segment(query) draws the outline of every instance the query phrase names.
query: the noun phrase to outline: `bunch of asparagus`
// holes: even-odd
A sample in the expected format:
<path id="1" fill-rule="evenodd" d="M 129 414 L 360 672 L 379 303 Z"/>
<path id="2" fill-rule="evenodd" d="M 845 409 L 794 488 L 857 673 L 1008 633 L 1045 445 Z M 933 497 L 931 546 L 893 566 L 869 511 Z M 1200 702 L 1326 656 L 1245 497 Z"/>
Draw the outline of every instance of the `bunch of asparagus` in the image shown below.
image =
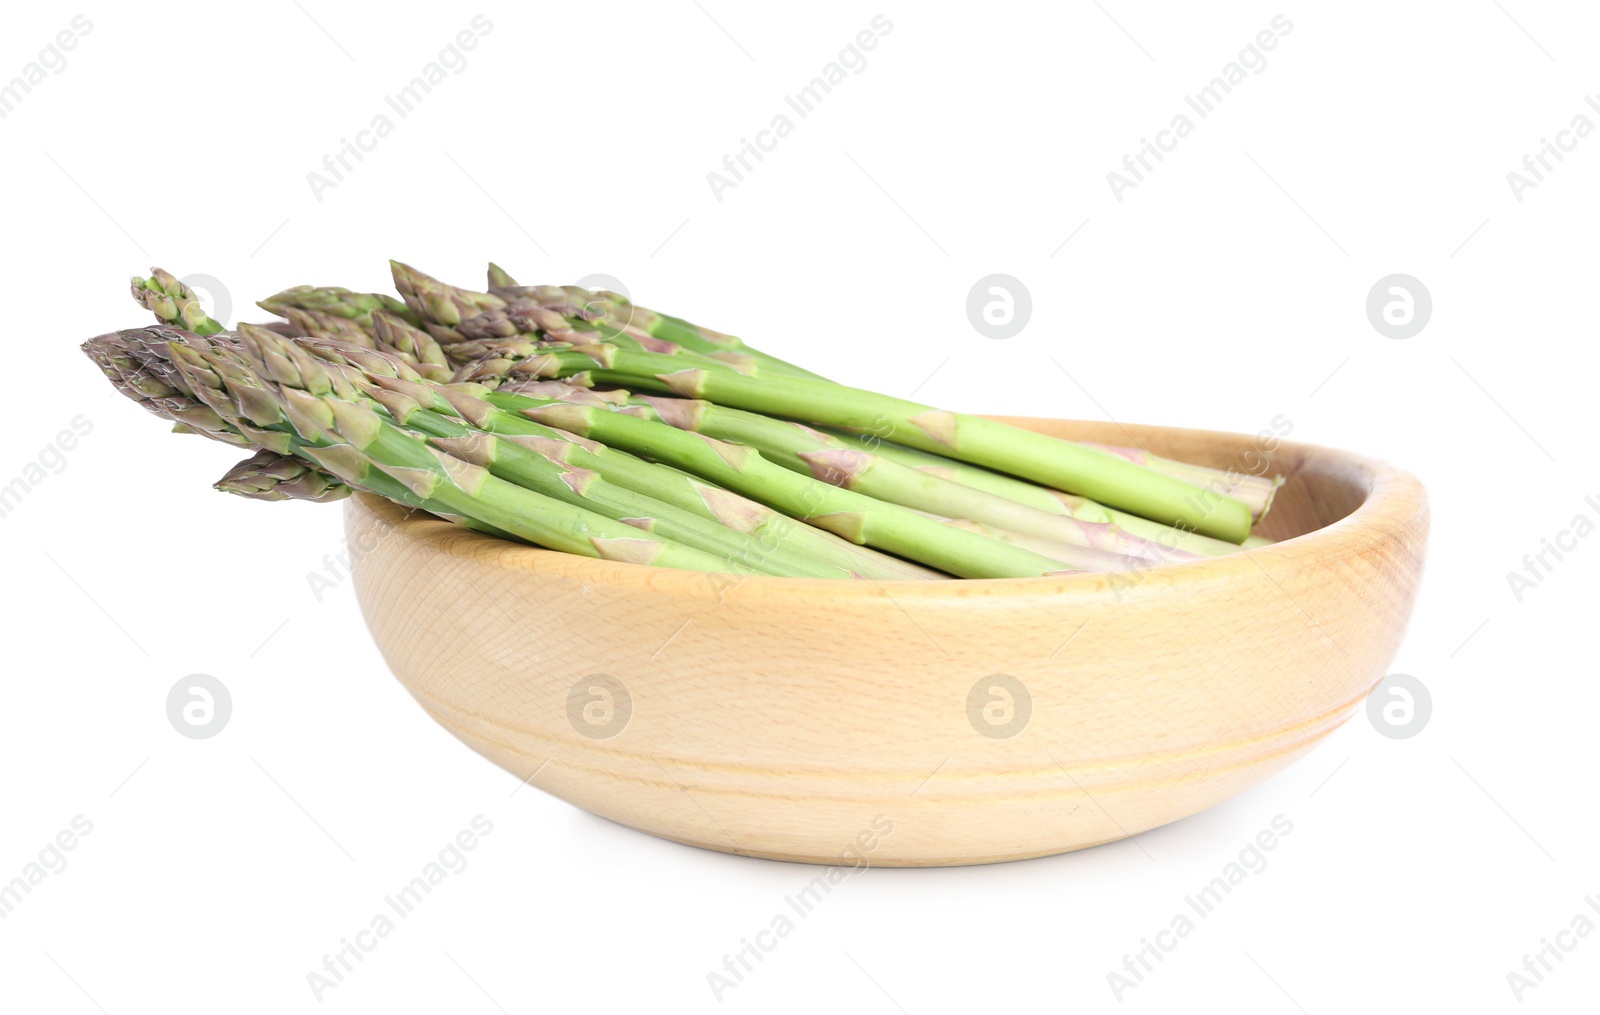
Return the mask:
<path id="1" fill-rule="evenodd" d="M 252 450 L 215 485 L 222 491 L 256 499 L 329 501 L 364 491 L 501 538 L 599 558 L 703 571 L 799 577 L 884 579 L 993 578 L 1132 569 L 1238 551 L 1269 506 L 1279 480 L 1160 459 L 1137 449 L 1098 448 L 835 383 L 722 334 L 637 305 L 615 293 L 556 286 L 523 286 L 492 264 L 486 292 L 458 288 L 392 261 L 397 298 L 330 287 L 296 286 L 258 303 L 284 320 L 229 329 L 207 316 L 193 292 L 167 271 L 132 280 L 132 294 L 160 323 L 92 338 L 83 347 L 119 391 L 183 431 Z"/>

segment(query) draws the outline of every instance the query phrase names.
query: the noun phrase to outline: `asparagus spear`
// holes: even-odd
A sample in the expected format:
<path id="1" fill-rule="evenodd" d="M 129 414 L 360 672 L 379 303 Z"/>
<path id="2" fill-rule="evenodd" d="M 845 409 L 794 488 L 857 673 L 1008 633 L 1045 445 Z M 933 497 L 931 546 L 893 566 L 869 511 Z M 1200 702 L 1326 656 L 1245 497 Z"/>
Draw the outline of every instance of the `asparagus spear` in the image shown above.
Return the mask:
<path id="1" fill-rule="evenodd" d="M 593 327 L 612 343 L 639 330 L 701 354 L 731 362 L 753 362 L 768 372 L 824 380 L 821 376 L 765 354 L 739 340 L 633 304 L 619 294 L 603 290 L 592 291 L 570 286 L 520 286 L 493 262 L 489 267 L 490 292 L 508 301 L 509 307 L 460 324 L 461 333 L 473 338 L 508 337 L 532 332 L 557 330 L 555 324 L 518 310 L 520 301 L 562 314 L 571 328 Z M 1247 503 L 1256 522 L 1263 517 L 1282 478 L 1232 473 L 1154 456 L 1142 450 L 1080 442 L 1187 482 Z"/>
<path id="2" fill-rule="evenodd" d="M 321 311 L 304 309 L 293 306 L 286 306 L 277 311 L 287 318 L 292 331 L 297 335 L 332 338 L 355 344 L 371 347 L 374 341 L 370 326 L 365 326 L 347 318 L 325 313 Z"/>
<path id="3" fill-rule="evenodd" d="M 235 339 L 230 333 L 222 332 L 206 338 L 183 330 L 158 326 L 120 332 L 115 336 L 142 372 L 180 392 L 180 398 L 146 406 L 179 422 L 184 428 L 229 443 L 252 445 L 284 454 L 292 452 L 292 438 L 286 433 L 262 429 L 237 414 L 230 402 L 212 387 L 194 387 L 184 369 L 181 359 L 197 355 L 185 344 L 191 341 L 212 343 L 217 349 L 231 349 Z"/>
<path id="4" fill-rule="evenodd" d="M 1260 541 L 1248 535 L 1251 520 L 1269 505 L 1274 482 L 1238 482 L 1231 474 L 1069 442 L 828 382 L 722 335 L 634 306 L 615 294 L 565 287 L 522 287 L 493 264 L 486 294 L 453 287 L 392 261 L 404 301 L 330 288 L 286 290 L 262 304 L 291 318 L 270 337 L 246 330 L 242 340 L 205 315 L 189 289 L 165 271 L 133 283 L 134 296 L 163 322 L 193 325 L 196 333 L 124 335 L 91 353 L 120 390 L 186 430 L 265 449 L 224 478 L 218 487 L 262 499 L 330 499 L 352 483 L 455 520 L 537 541 L 586 542 L 588 554 L 692 566 L 695 552 L 721 563 L 712 570 L 765 571 L 748 552 L 727 555 L 726 532 L 704 516 L 763 514 L 814 535 L 826 534 L 772 511 L 771 503 L 861 544 L 831 543 L 887 561 L 864 547 L 877 546 L 978 578 L 1055 573 L 1062 561 L 1090 567 L 1116 564 L 1063 541 L 1113 537 L 1158 559 L 1187 559 L 1127 535 L 1137 529 L 1157 538 L 1187 531 L 1186 540 L 1208 553 Z M 534 509 L 539 490 L 564 506 L 662 529 L 653 507 L 667 507 L 671 538 L 637 546 L 640 531 L 577 540 L 562 517 L 519 519 L 507 511 Z M 451 376 L 495 383 L 507 377 L 559 377 L 591 388 L 557 403 L 520 404 L 513 393 L 439 384 L 455 359 L 480 357 Z M 352 362 L 317 366 L 300 345 L 280 340 L 288 328 L 307 334 L 298 342 L 357 343 Z M 761 413 L 890 438 L 881 448 L 860 452 L 836 436 Z M 570 462 L 577 453 L 625 463 L 632 486 Z M 821 495 L 825 510 L 797 499 L 820 475 L 840 485 Z M 689 429 L 666 428 L 667 414 L 689 411 L 696 419 Z M 626 392 L 592 390 L 597 385 L 625 385 L 647 393 L 628 406 Z M 366 353 L 402 368 L 368 376 Z M 653 483 L 688 505 L 681 509 L 652 495 Z M 581 438 L 547 423 L 581 420 Z M 928 517 L 958 506 L 964 518 Z M 731 503 L 758 508 L 756 514 L 731 511 Z M 593 443 L 605 433 L 621 447 Z M 421 385 L 425 398 L 400 389 Z M 544 523 L 544 538 L 527 535 Z"/>
<path id="5" fill-rule="evenodd" d="M 788 577 L 851 578 L 850 572 L 804 555 L 780 554 L 756 536 L 609 482 L 602 474 L 563 466 L 559 455 L 571 443 L 545 443 L 539 438 L 487 435 L 470 428 L 449 425 L 448 418 L 422 411 L 408 421 L 430 437 L 432 444 L 521 486 L 582 506 L 672 540 L 712 552 L 742 564 L 756 573 Z M 465 432 L 465 436 L 445 437 L 451 431 Z"/>
<path id="6" fill-rule="evenodd" d="M 489 391 L 484 399 L 498 407 L 517 411 L 535 421 L 673 465 L 839 535 L 855 543 L 881 549 L 965 578 L 1025 577 L 1066 571 L 1056 560 L 981 535 L 947 527 L 907 509 L 802 476 L 764 459 L 758 451 L 605 408 Z M 494 429 L 496 420 L 485 420 L 485 429 Z"/>
<path id="7" fill-rule="evenodd" d="M 875 434 L 834 431 L 836 435 L 856 442 L 882 456 L 938 476 L 1004 496 L 1053 513 L 1068 514 L 1089 521 L 1114 522 L 1143 537 L 1174 547 L 1212 556 L 1237 552 L 1238 546 L 1189 531 L 1176 530 L 1110 509 L 1086 498 L 1025 482 L 973 465 L 888 442 Z M 1251 508 L 1254 519 L 1259 522 L 1270 506 L 1275 490 L 1284 483 L 1283 477 L 1230 472 L 1154 456 L 1142 450 L 1079 442 L 1205 487 L 1221 478 L 1219 492 L 1241 499 Z M 1242 545 L 1268 545 L 1271 541 L 1254 535 Z"/>
<path id="8" fill-rule="evenodd" d="M 408 323 L 406 319 L 381 308 L 372 309 L 361 319 L 283 304 L 275 296 L 272 301 L 262 301 L 260 305 L 269 306 L 289 319 L 289 336 L 327 339 L 379 350 L 402 360 L 430 380 L 449 380 L 455 371 L 443 349 L 429 333 Z M 407 316 L 414 317 L 409 309 L 400 304 Z"/>
<path id="9" fill-rule="evenodd" d="M 679 351 L 638 342 L 639 330 L 660 339 L 670 339 L 688 350 L 727 362 L 755 363 L 771 373 L 794 374 L 799 369 L 763 354 L 726 335 L 727 342 L 696 340 L 705 330 L 690 325 L 689 333 L 653 326 L 660 320 L 687 324 L 632 305 L 617 294 L 568 286 L 518 286 L 504 270 L 491 263 L 489 272 L 490 292 L 508 301 L 508 305 L 459 323 L 457 330 L 469 338 L 482 340 L 545 336 L 554 337 L 562 333 L 548 312 L 556 311 L 566 318 L 566 336 L 574 329 L 593 328 L 613 343 L 625 348 L 659 352 Z M 1282 479 L 1232 474 L 1149 455 L 1141 451 L 1084 444 L 1120 456 L 1203 489 L 1200 499 L 1209 503 L 1217 495 L 1243 500 L 1249 508 L 1253 522 L 1261 519 Z M 1129 522 L 1122 528 L 1180 552 L 1218 555 L 1235 550 L 1235 544 L 1183 528 L 1176 528 L 1083 502 L 1088 498 L 1076 498 L 1081 502 L 1067 513 L 1084 521 L 1106 523 Z M 456 360 L 493 355 L 482 343 L 467 343 L 451 349 Z M 1084 517 L 1110 511 L 1122 517 Z M 821 380 L 818 375 L 799 370 L 798 375 Z M 727 355 L 735 347 L 738 355 Z"/>
<path id="10" fill-rule="evenodd" d="M 749 574 L 750 569 L 725 558 L 663 539 L 655 534 L 528 490 L 492 475 L 488 470 L 455 457 L 384 420 L 377 412 L 361 404 L 336 397 L 315 398 L 292 389 L 283 389 L 286 396 L 303 395 L 309 416 L 323 406 L 330 416 L 316 419 L 329 431 L 345 439 L 349 446 L 385 473 L 405 484 L 418 497 L 437 501 L 452 512 L 479 519 L 546 548 L 615 560 L 700 571 Z"/>
<path id="11" fill-rule="evenodd" d="M 1115 552 L 1045 539 L 962 518 L 946 518 L 930 515 L 948 526 L 978 533 L 1008 543 L 1026 548 L 1061 562 L 1066 566 L 1085 571 L 1102 572 L 1118 572 L 1148 568 L 1152 562 L 1145 559 L 1131 557 Z"/>
<path id="12" fill-rule="evenodd" d="M 1111 525 L 1088 522 L 1040 510 L 977 489 L 932 476 L 858 448 L 808 426 L 697 400 L 657 396 L 638 396 L 627 401 L 652 419 L 721 440 L 753 447 L 769 459 L 796 472 L 888 502 L 942 516 L 960 518 L 1069 546 L 1104 550 L 1118 558 L 1133 557 L 1154 561 L 1191 560 L 1197 556 L 1133 537 Z M 580 389 L 558 387 L 545 381 L 542 390 L 563 401 L 581 401 Z M 540 391 L 529 386 L 509 392 L 539 396 Z"/>
<path id="13" fill-rule="evenodd" d="M 817 378 L 814 374 L 748 346 L 739 339 L 634 305 L 618 293 L 572 286 L 518 286 L 504 270 L 490 264 L 490 293 L 475 293 L 450 286 L 404 265 L 396 265 L 396 282 L 420 293 L 419 300 L 431 296 L 441 309 L 428 318 L 430 323 L 467 339 L 468 343 L 447 346 L 454 361 L 479 358 L 469 343 L 569 330 L 586 332 L 626 346 L 664 353 L 681 349 L 710 361 L 735 366 L 758 365 L 779 374 Z M 469 306 L 483 306 L 477 315 L 466 315 Z"/>
<path id="14" fill-rule="evenodd" d="M 417 385 L 416 374 L 405 375 L 403 362 L 362 354 L 358 349 L 328 343 L 311 346 L 313 352 L 338 359 L 333 369 L 347 369 L 347 379 L 383 407 L 398 425 L 425 435 L 433 446 L 528 490 L 625 522 L 655 534 L 741 563 L 756 573 L 798 577 L 849 578 L 850 572 L 817 557 L 780 551 L 751 534 L 613 482 L 601 471 L 571 465 L 574 443 L 546 438 L 500 438 L 423 405 L 423 400 L 393 388 L 383 389 L 355 365 L 359 361 L 379 376 L 393 376 Z M 289 360 L 293 355 L 288 340 L 242 325 L 241 334 L 258 357 L 270 352 Z M 434 404 L 432 389 L 424 388 L 429 404 Z"/>
<path id="15" fill-rule="evenodd" d="M 676 344 L 698 354 L 732 363 L 752 363 L 771 373 L 822 380 L 820 376 L 748 345 L 737 337 L 712 330 L 635 304 L 620 294 L 606 290 L 591 290 L 576 286 L 520 286 L 502 269 L 492 263 L 489 267 L 490 294 L 497 296 L 512 306 L 529 304 L 551 310 L 566 318 L 569 327 L 597 330 L 610 340 L 622 334 L 638 331 L 657 339 Z M 462 322 L 465 330 L 472 322 Z"/>
<path id="16" fill-rule="evenodd" d="M 426 409 L 402 395 L 365 389 L 390 415 L 380 417 L 379 435 L 393 451 L 396 434 L 422 441 L 422 435 L 432 435 L 431 449 L 455 481 L 467 476 L 474 491 L 508 499 L 514 491 L 528 491 L 579 510 L 596 534 L 592 539 L 604 556 L 683 567 L 749 573 L 759 570 L 747 560 L 733 560 L 747 553 L 744 534 L 728 530 L 608 483 L 595 474 L 569 468 L 555 459 L 513 444 L 502 444 L 487 435 Z M 351 430 L 352 406 L 377 416 L 356 394 L 363 378 L 350 367 L 314 365 L 303 349 L 274 335 L 245 326 L 240 333 L 246 350 L 292 390 L 322 392 L 343 424 L 339 433 L 364 450 L 363 433 Z M 483 518 L 493 525 L 524 535 L 531 524 L 535 543 L 569 551 L 572 534 L 559 527 L 537 534 L 542 517 L 524 519 L 523 530 L 491 515 Z M 406 370 L 403 362 L 356 347 L 328 343 L 344 357 L 398 371 Z M 656 546 L 642 545 L 627 529 L 650 533 Z M 390 422 L 394 418 L 423 432 L 411 434 Z M 550 507 L 532 500 L 523 508 L 530 513 Z M 456 468 L 452 463 L 468 465 L 485 476 Z M 449 507 L 449 496 L 432 493 L 428 493 Z M 498 466 L 492 473 L 483 467 L 490 462 Z M 672 542 L 673 536 L 684 539 L 683 545 Z M 714 560 L 725 566 L 708 566 Z"/>
<path id="17" fill-rule="evenodd" d="M 184 327 L 201 335 L 209 335 L 225 330 L 224 326 L 207 315 L 193 291 L 178 278 L 159 268 L 152 268 L 152 277 L 147 279 L 135 277 L 130 280 L 131 293 L 136 302 L 151 311 L 162 323 Z"/>
<path id="18" fill-rule="evenodd" d="M 1090 524 L 1109 524 L 1131 535 L 1170 549 L 1206 556 L 1219 556 L 1238 552 L 1239 548 L 1270 544 L 1270 540 L 1252 535 L 1242 544 L 1236 544 L 1106 507 L 1088 498 L 1066 493 L 962 462 L 884 441 L 872 434 L 852 434 L 842 431 L 829 431 L 856 446 L 861 446 L 882 457 L 940 478 L 978 489 L 1053 514 L 1071 517 Z"/>
<path id="19" fill-rule="evenodd" d="M 313 467 L 325 470 L 354 489 L 369 492 L 405 506 L 425 512 L 446 521 L 501 539 L 520 541 L 517 536 L 473 517 L 456 514 L 438 502 L 418 497 L 411 488 L 379 470 L 371 461 L 356 454 L 346 445 L 332 445 L 325 447 L 306 446 L 300 452 L 314 463 Z"/>
<path id="20" fill-rule="evenodd" d="M 170 356 L 154 358 L 172 368 L 181 390 L 143 366 L 133 351 L 136 346 L 144 357 L 152 357 L 152 349 L 165 349 L 171 341 L 186 341 L 186 333 L 166 328 L 148 328 L 114 335 L 102 335 L 83 343 L 83 350 L 122 393 L 156 415 L 217 441 L 253 448 L 258 442 L 239 430 L 240 425 L 253 432 L 255 428 L 241 419 L 228 420 L 193 395 L 171 365 Z M 318 485 L 324 485 L 329 496 L 338 480 L 332 475 L 313 480 L 308 475 L 323 471 L 305 459 L 262 448 L 258 456 L 237 465 L 217 488 L 247 496 L 260 495 L 264 486 L 264 471 L 247 481 L 251 490 L 246 490 L 241 472 L 255 463 L 274 461 L 286 470 L 292 464 L 306 470 L 307 480 L 280 484 L 280 489 L 296 496 L 317 491 Z M 383 474 L 360 479 L 357 488 L 446 517 L 442 507 L 417 500 L 405 487 Z M 295 442 L 285 434 L 262 434 L 273 447 L 290 447 Z M 510 536 L 471 520 L 452 517 L 462 523 L 497 536 Z"/>
<path id="21" fill-rule="evenodd" d="M 640 333 L 712 359 L 739 365 L 753 365 L 776 375 L 823 379 L 817 374 L 754 348 L 735 336 L 697 326 L 687 320 L 639 306 L 611 290 L 590 290 L 572 285 L 502 285 L 489 290 L 516 310 L 532 306 L 566 317 L 566 327 L 597 331 L 608 341 Z M 483 330 L 477 322 L 461 322 L 462 336 L 477 328 Z"/>
<path id="22" fill-rule="evenodd" d="M 1282 476 L 1269 476 L 1232 470 L 1224 470 L 1169 459 L 1154 455 L 1142 449 L 1087 443 L 1091 447 L 1123 457 L 1137 464 L 1242 501 L 1248 505 L 1255 520 L 1259 521 L 1269 509 L 1277 489 L 1284 481 Z"/>
<path id="23" fill-rule="evenodd" d="M 461 392 L 424 382 L 403 362 L 381 353 L 331 342 L 304 340 L 287 349 L 280 339 L 245 326 L 247 344 L 289 359 L 303 350 L 349 371 L 351 382 L 385 407 L 392 419 L 431 437 L 434 445 L 527 488 L 644 527 L 658 535 L 716 553 L 761 574 L 831 578 L 863 577 L 896 579 L 945 577 L 925 568 L 861 548 L 736 495 L 614 449 L 500 411 Z M 487 414 L 500 415 L 503 440 L 475 427 Z"/>
<path id="24" fill-rule="evenodd" d="M 231 468 L 214 486 L 217 490 L 253 499 L 273 501 L 294 499 L 328 503 L 351 495 L 352 489 L 338 478 L 296 456 L 287 456 L 263 449 Z"/>
<path id="25" fill-rule="evenodd" d="M 519 284 L 502 268 L 491 261 L 487 267 L 488 289 L 491 293 L 498 288 L 515 287 Z"/>
<path id="26" fill-rule="evenodd" d="M 373 339 L 377 348 L 392 353 L 414 368 L 426 379 L 445 381 L 453 376 L 454 370 L 439 343 L 427 332 L 409 323 L 400 316 L 381 311 L 372 314 Z"/>
<path id="27" fill-rule="evenodd" d="M 375 354 L 330 343 L 302 342 L 305 351 L 362 370 L 371 387 L 409 399 L 411 404 L 384 401 L 391 411 L 415 422 L 424 417 L 411 415 L 424 408 L 439 414 L 454 414 L 485 431 L 491 431 L 579 473 L 603 476 L 608 482 L 724 526 L 740 536 L 738 558 L 759 570 L 833 577 L 857 576 L 873 579 L 919 579 L 947 577 L 935 571 L 849 542 L 836 535 L 800 522 L 769 507 L 667 466 L 652 464 L 630 454 L 496 408 L 456 386 L 447 388 L 404 373 L 403 366 Z"/>
<path id="28" fill-rule="evenodd" d="M 144 367 L 121 334 L 107 334 L 83 342 L 82 350 L 101 370 L 119 392 L 153 413 L 193 432 L 230 444 L 248 446 L 252 441 L 228 427 L 224 420 L 211 408 Z"/>
<path id="29" fill-rule="evenodd" d="M 99 336 L 83 344 L 84 351 L 99 365 L 120 392 L 163 418 L 175 421 L 174 429 L 202 434 L 233 445 L 254 446 L 264 441 L 272 447 L 286 449 L 295 442 L 285 434 L 258 431 L 241 419 L 226 420 L 208 405 L 194 397 L 173 364 L 167 345 L 171 339 L 182 340 L 185 333 L 159 328 Z M 511 538 L 510 534 L 469 518 L 453 515 L 438 505 L 414 497 L 410 490 L 383 474 L 364 469 L 356 478 L 345 477 L 352 487 L 368 491 L 409 506 L 419 508 L 498 537 Z M 259 456 L 271 456 L 280 463 L 295 463 L 308 474 L 325 471 L 305 459 L 262 448 Z M 248 491 L 228 483 L 255 459 L 239 464 L 218 489 L 248 496 L 260 494 L 261 477 L 255 478 L 256 489 Z M 319 484 L 326 484 L 328 495 L 340 480 L 327 473 L 323 479 L 293 484 L 295 495 L 314 492 Z M 159 375 L 147 368 L 146 363 L 162 363 L 163 370 Z M 230 337 L 220 332 L 214 338 L 219 341 Z M 309 455 L 314 450 L 303 446 L 300 451 Z M 161 378 L 171 376 L 174 385 Z"/>
<path id="30" fill-rule="evenodd" d="M 652 534 L 582 508 L 542 496 L 490 475 L 488 471 L 428 446 L 421 437 L 401 429 L 364 404 L 346 379 L 319 366 L 316 360 L 270 331 L 247 329 L 237 343 L 208 340 L 179 332 L 166 346 L 188 388 L 242 432 L 281 433 L 293 450 L 306 452 L 329 471 L 347 480 L 365 463 L 406 487 L 418 503 L 437 505 L 446 516 L 463 516 L 549 548 L 604 558 L 698 570 L 748 573 L 749 569 L 712 554 L 670 542 Z"/>
<path id="31" fill-rule="evenodd" d="M 451 328 L 485 311 L 503 308 L 507 302 L 497 296 L 448 285 L 400 262 L 391 260 L 391 271 L 396 288 L 401 294 L 407 307 L 415 313 L 419 323 L 426 322 Z"/>
<path id="32" fill-rule="evenodd" d="M 897 443 L 982 465 L 1087 497 L 1134 514 L 1237 543 L 1248 537 L 1252 518 L 1246 504 L 1136 465 L 1107 453 L 992 420 L 940 410 L 923 404 L 823 381 L 701 367 L 686 368 L 673 356 L 598 343 L 574 348 L 530 349 L 507 368 L 492 366 L 510 376 L 571 378 L 576 385 L 605 384 L 708 400 L 723 405 L 830 426 L 877 433 Z M 457 376 L 478 380 L 486 366 L 481 365 Z"/>
<path id="33" fill-rule="evenodd" d="M 578 319 L 575 325 L 554 308 L 529 303 L 520 303 L 486 311 L 449 329 L 432 324 L 452 362 L 472 365 L 483 371 L 480 361 L 494 362 L 504 358 L 528 355 L 532 350 L 561 349 L 589 345 L 603 339 L 621 348 L 681 357 L 681 366 L 746 371 L 752 368 L 749 358 L 726 354 L 703 355 L 672 342 L 659 339 L 632 325 L 601 328 Z"/>
<path id="34" fill-rule="evenodd" d="M 421 319 L 403 301 L 384 294 L 360 293 L 334 286 L 315 286 L 303 285 L 293 287 L 258 302 L 257 306 L 284 317 L 289 317 L 289 310 L 296 309 L 351 321 L 370 333 L 373 327 L 374 312 L 386 312 L 414 326 L 421 325 Z"/>

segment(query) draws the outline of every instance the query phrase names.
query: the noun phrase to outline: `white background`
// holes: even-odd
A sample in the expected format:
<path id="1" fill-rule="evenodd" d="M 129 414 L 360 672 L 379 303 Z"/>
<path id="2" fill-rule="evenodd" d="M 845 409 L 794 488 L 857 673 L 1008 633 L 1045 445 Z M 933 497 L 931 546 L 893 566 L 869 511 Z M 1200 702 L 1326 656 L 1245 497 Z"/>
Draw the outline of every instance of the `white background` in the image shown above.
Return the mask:
<path id="1" fill-rule="evenodd" d="M 93 29 L 0 123 L 9 387 L 0 483 L 21 475 L 78 413 L 94 428 L 0 523 L 6 565 L 0 881 L 16 876 L 79 813 L 94 824 L 67 860 L 0 923 L 0 1009 L 19 1012 L 412 1011 L 1170 1011 L 1508 1010 L 1520 1007 L 1506 977 L 1599 894 L 1594 625 L 1600 538 L 1588 539 L 1518 603 L 1505 577 L 1600 496 L 1593 444 L 1596 369 L 1593 240 L 1600 138 L 1585 139 L 1519 203 L 1505 175 L 1588 106 L 1597 11 L 1553 3 L 1137 6 L 1123 1 L 963 6 L 700 2 L 450 5 L 273 0 L 252 4 L 14 4 L 0 48 L 0 81 L 22 70 L 81 11 Z M 346 582 L 317 601 L 307 582 L 341 546 L 338 507 L 251 504 L 209 490 L 234 455 L 165 428 L 114 393 L 75 349 L 83 337 L 144 323 L 124 280 L 152 264 L 220 279 L 240 320 L 255 299 L 300 282 L 386 289 L 389 256 L 474 287 L 490 257 L 527 282 L 616 275 L 639 301 L 734 333 L 841 379 L 951 407 L 1256 431 L 1286 413 L 1295 438 L 1373 453 L 1421 475 L 1435 507 L 1427 580 L 1395 669 L 1431 689 L 1433 720 L 1413 740 L 1384 739 L 1361 714 L 1295 767 L 1216 809 L 1123 843 L 1050 859 L 958 870 L 870 870 L 837 890 L 719 1004 L 705 978 L 817 871 L 661 843 L 526 789 L 435 727 L 383 668 Z M 319 1004 L 305 978 L 478 813 L 494 823 L 471 859 Z M 1248 881 L 1119 1003 L 1105 978 L 1280 813 L 1294 829 Z M 1119 203 L 1105 176 L 1282 12 L 1294 25 L 1267 61 Z M 719 203 L 705 178 L 882 11 L 894 25 L 868 59 Z M 466 62 L 318 201 L 306 178 L 483 10 L 494 26 Z M 972 282 L 995 271 L 1016 275 L 1032 292 L 1032 322 L 1006 342 L 976 335 L 963 309 Z M 163 711 L 174 681 L 212 673 L 232 692 L 232 722 L 209 741 L 180 738 Z M 1392 341 L 1367 322 L 1367 290 L 1394 271 L 1422 279 L 1435 307 L 1420 335 Z M 1527 1011 L 1574 1011 L 1600 988 L 1598 934 L 1522 997 Z"/>

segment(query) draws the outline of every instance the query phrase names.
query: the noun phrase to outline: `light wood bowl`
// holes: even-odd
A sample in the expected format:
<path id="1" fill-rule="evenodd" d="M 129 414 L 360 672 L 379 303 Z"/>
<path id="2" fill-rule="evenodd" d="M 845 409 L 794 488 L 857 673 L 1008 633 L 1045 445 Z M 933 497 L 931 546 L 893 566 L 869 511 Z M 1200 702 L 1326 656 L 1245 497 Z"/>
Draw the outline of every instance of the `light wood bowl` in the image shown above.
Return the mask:
<path id="1" fill-rule="evenodd" d="M 1206 809 L 1289 765 L 1345 721 L 1384 674 L 1399 644 L 1421 575 L 1429 518 L 1424 491 L 1413 476 L 1352 453 L 1284 442 L 1268 455 L 1254 436 L 1104 423 L 1014 419 L 1017 424 L 1062 437 L 1142 447 L 1168 457 L 1249 471 L 1269 467 L 1289 477 L 1261 530 L 1280 544 L 1131 575 L 925 582 L 725 577 L 593 560 L 498 541 L 370 497 L 352 498 L 346 516 L 359 600 L 376 641 L 398 679 L 444 728 L 519 778 L 595 814 L 654 835 L 715 850 L 821 864 L 915 866 L 974 864 L 1055 854 L 1123 838 Z M 1012 679 L 1024 686 L 1030 702 L 1003 700 Z"/>

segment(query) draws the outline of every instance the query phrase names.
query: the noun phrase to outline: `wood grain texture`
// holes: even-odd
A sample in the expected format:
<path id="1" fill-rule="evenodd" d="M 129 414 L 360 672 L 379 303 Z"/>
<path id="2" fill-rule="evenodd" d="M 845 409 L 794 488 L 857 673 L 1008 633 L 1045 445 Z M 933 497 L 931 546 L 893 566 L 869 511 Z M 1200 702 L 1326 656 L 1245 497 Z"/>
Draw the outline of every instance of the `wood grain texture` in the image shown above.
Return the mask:
<path id="1" fill-rule="evenodd" d="M 359 600 L 376 641 L 397 677 L 438 722 L 478 752 L 536 787 L 621 824 L 695 846 L 764 857 L 820 863 L 912 866 L 984 863 L 1057 853 L 1126 837 L 1194 813 L 1238 793 L 1300 757 L 1351 715 L 1394 658 L 1421 576 L 1429 522 L 1425 494 L 1415 477 L 1359 455 L 1285 442 L 1269 453 L 1252 436 L 1086 422 L 1008 419 L 1054 436 L 1143 447 L 1157 454 L 1242 471 L 1274 470 L 1289 477 L 1261 531 L 1284 542 L 1257 550 L 1126 575 L 939 582 L 859 582 L 759 577 L 740 579 L 595 560 L 507 544 L 366 496 L 351 499 L 346 515 Z M 1027 723 L 1013 737 L 993 738 L 969 717 L 969 691 L 999 674 L 1014 676 L 1032 697 Z M 595 725 L 569 717 L 569 692 L 601 684 L 599 673 L 621 682 L 632 702 L 626 726 L 606 740 L 586 735 Z"/>

